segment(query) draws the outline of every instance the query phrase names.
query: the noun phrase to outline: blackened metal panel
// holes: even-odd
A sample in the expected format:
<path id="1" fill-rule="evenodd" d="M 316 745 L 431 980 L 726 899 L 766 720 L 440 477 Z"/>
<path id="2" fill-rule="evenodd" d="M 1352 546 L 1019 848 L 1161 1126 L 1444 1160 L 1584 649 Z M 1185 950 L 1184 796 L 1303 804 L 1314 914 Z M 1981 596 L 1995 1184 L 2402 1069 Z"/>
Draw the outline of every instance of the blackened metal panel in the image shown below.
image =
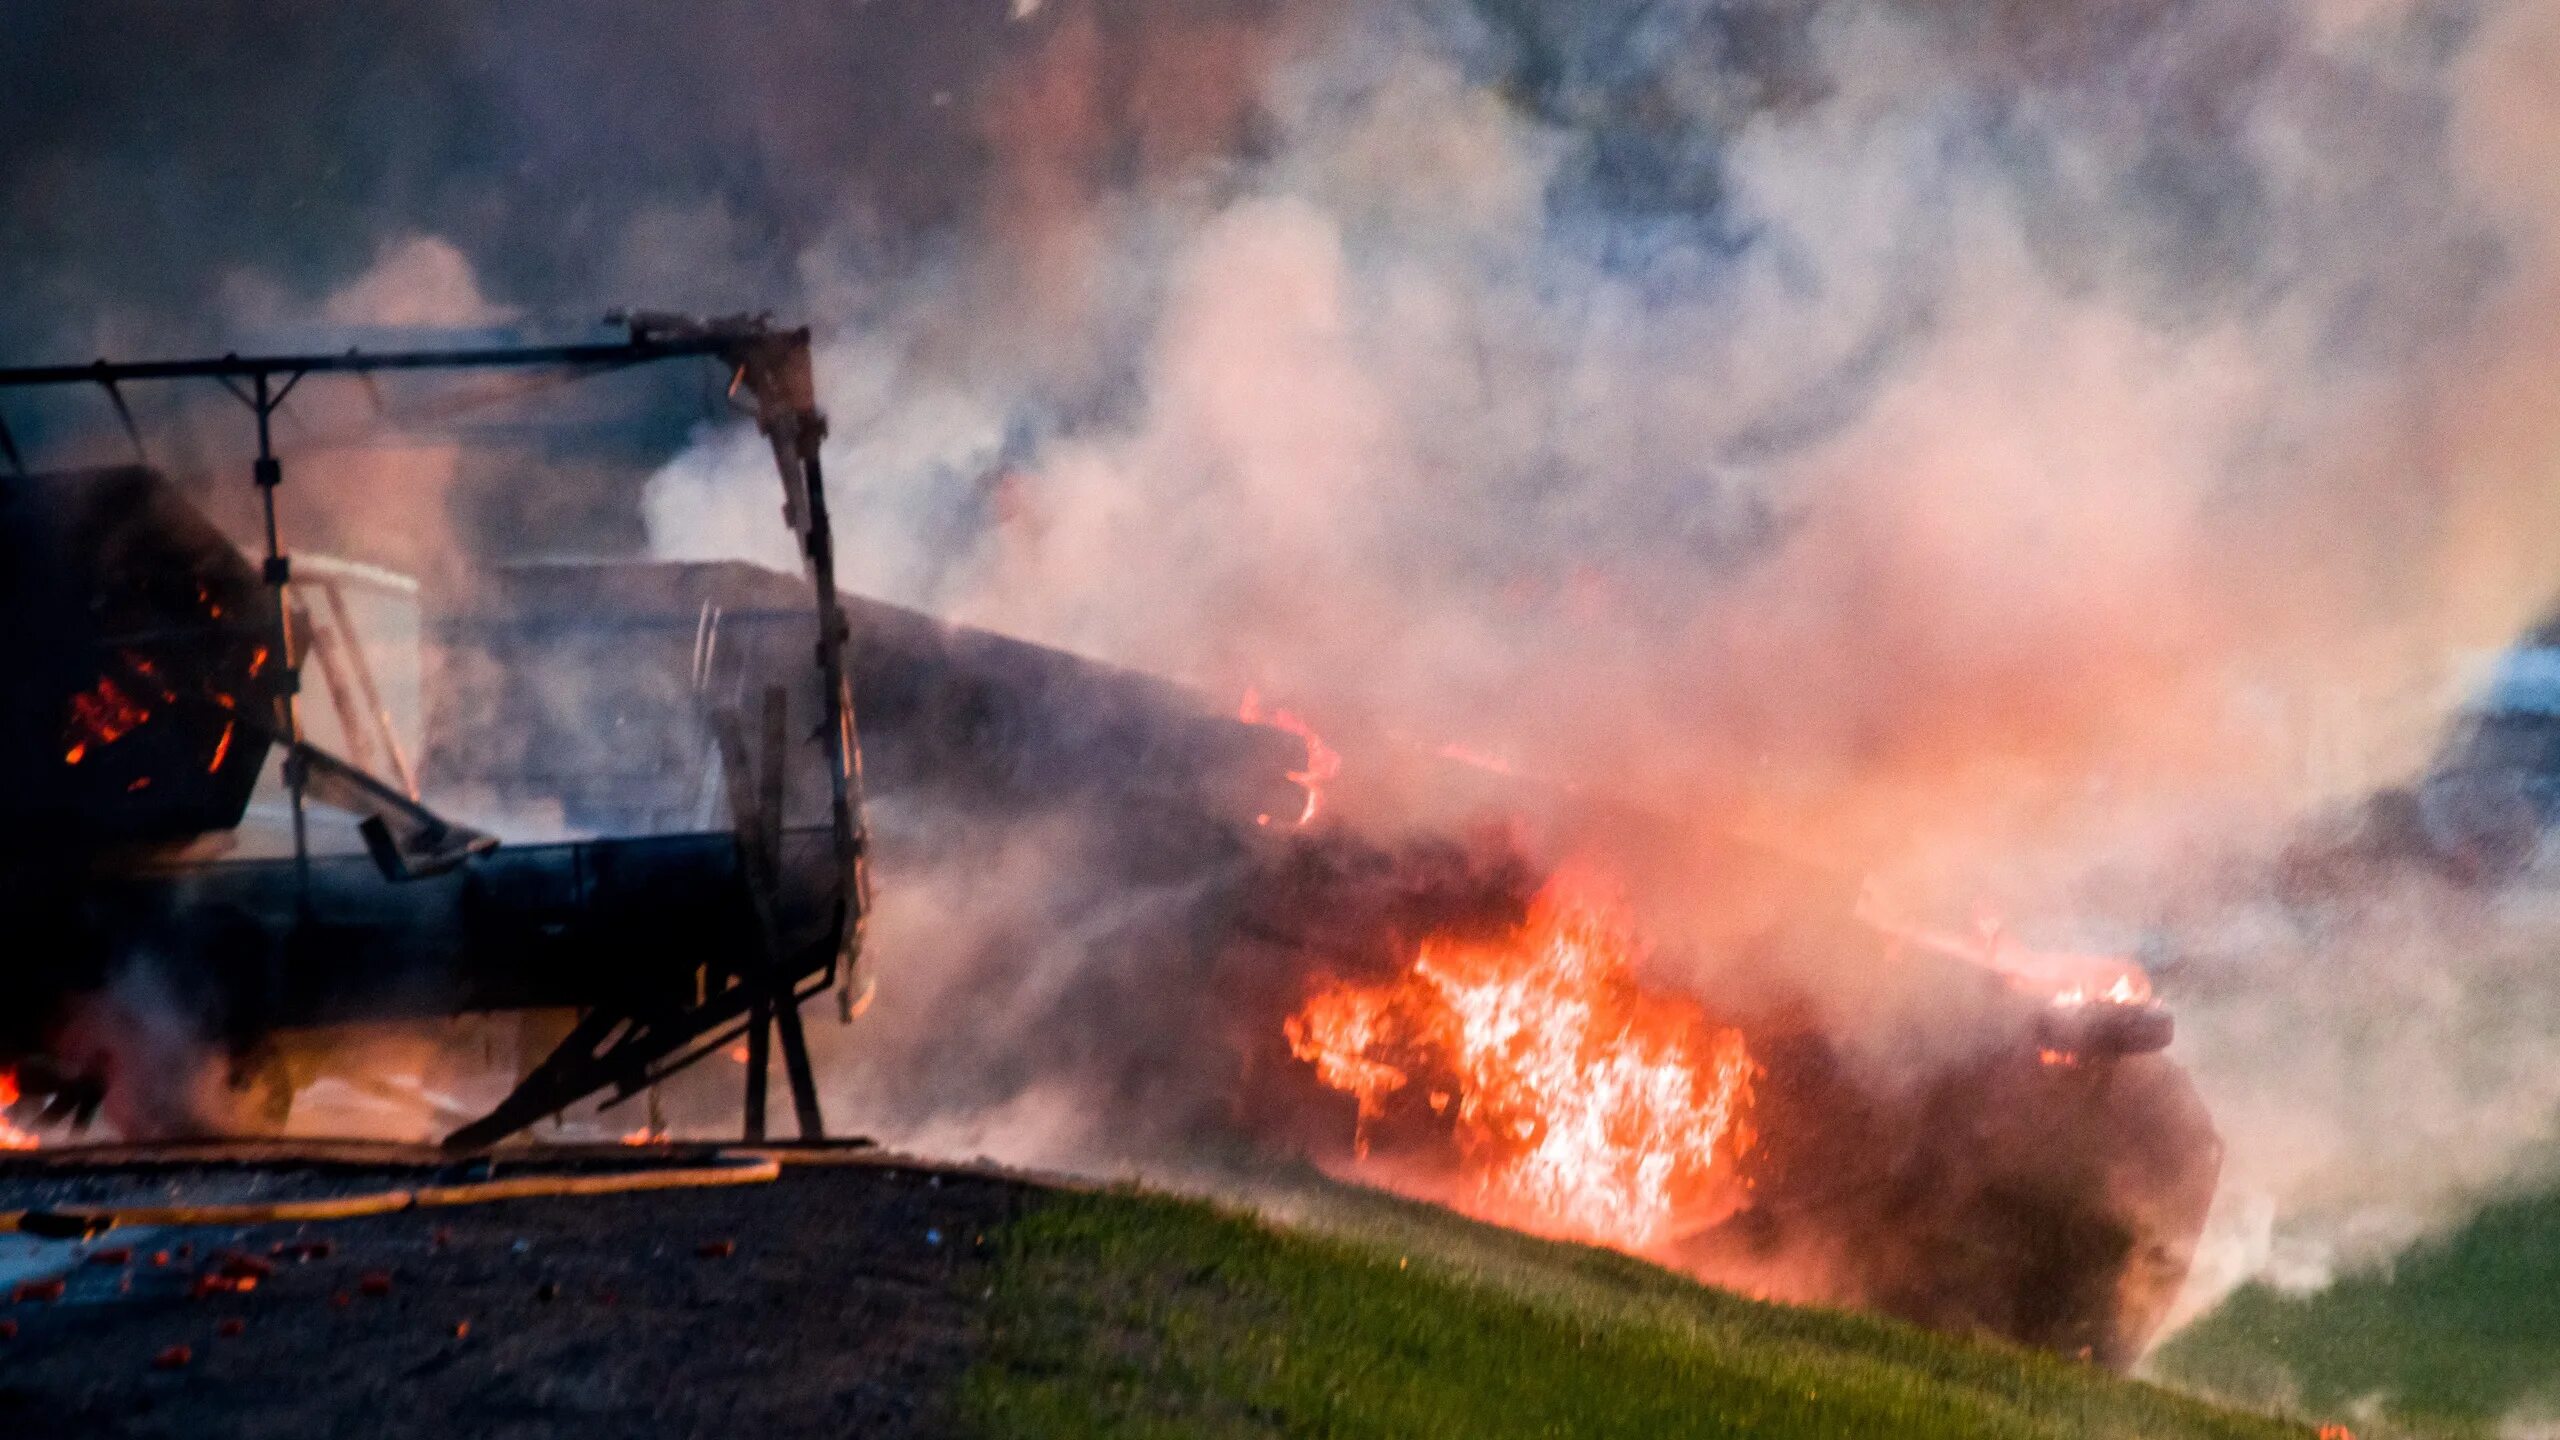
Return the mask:
<path id="1" fill-rule="evenodd" d="M 390 882 L 363 856 L 313 856 L 310 911 L 304 913 L 291 859 L 193 864 L 97 878 L 83 903 L 86 964 L 69 967 L 67 955 L 46 955 L 41 974 L 14 975 L 0 963 L 0 980 L 52 983 L 72 994 L 139 969 L 207 1034 L 243 1040 L 276 1028 L 379 1020 L 428 1019 L 464 1012 L 533 1007 L 610 1007 L 639 1012 L 689 1005 L 703 964 L 744 964 L 758 943 L 732 836 L 723 832 L 503 848 L 445 876 Z M 817 857 L 796 831 L 785 848 L 800 869 Z M 813 876 L 785 888 L 806 912 Z"/>
<path id="2" fill-rule="evenodd" d="M 265 730 L 251 720 L 265 709 L 281 657 L 272 654 L 256 574 L 235 548 L 159 474 L 139 466 L 35 475 L 0 485 L 0 631 L 11 683 L 0 691 L 0 833 L 12 847 L 178 840 L 237 825 L 266 756 Z"/>

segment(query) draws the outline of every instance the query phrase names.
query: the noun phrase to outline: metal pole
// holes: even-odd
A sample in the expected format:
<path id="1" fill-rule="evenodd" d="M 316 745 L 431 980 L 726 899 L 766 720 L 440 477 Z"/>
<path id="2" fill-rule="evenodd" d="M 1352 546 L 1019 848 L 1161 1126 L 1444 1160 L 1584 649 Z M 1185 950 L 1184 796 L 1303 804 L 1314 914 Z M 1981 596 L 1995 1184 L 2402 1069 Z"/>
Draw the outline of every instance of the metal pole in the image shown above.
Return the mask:
<path id="1" fill-rule="evenodd" d="M 836 586 L 832 538 L 817 441 L 805 433 L 800 442 L 803 489 L 808 519 L 805 547 L 812 576 L 821 631 L 819 659 L 824 683 L 824 713 L 831 778 L 831 826 L 841 852 L 849 852 L 858 835 L 856 817 L 860 808 L 860 769 L 858 748 L 852 742 L 854 714 L 844 656 L 850 633 Z"/>
<path id="2" fill-rule="evenodd" d="M 771 1061 L 770 1050 L 775 1002 L 760 992 L 752 1002 L 747 1033 L 748 1060 L 745 1081 L 743 1137 L 748 1143 L 760 1143 L 767 1138 L 768 1087 Z M 759 978 L 754 984 L 765 983 Z"/>
<path id="3" fill-rule="evenodd" d="M 252 473 L 262 497 L 266 554 L 262 576 L 274 595 L 277 672 L 275 694 L 289 747 L 283 761 L 283 776 L 289 793 L 299 909 L 307 919 L 312 907 L 303 764 L 293 748 L 303 741 L 298 712 L 299 673 L 296 664 L 289 592 L 290 562 L 281 550 L 276 493 L 282 481 L 281 466 L 271 450 L 271 416 L 282 395 L 271 394 L 269 373 L 261 369 L 252 378 L 259 451 Z"/>
<path id="4" fill-rule="evenodd" d="M 863 776 L 856 714 L 846 655 L 851 633 L 837 588 L 832 535 L 819 452 L 824 426 L 812 413 L 797 427 L 796 444 L 801 474 L 800 499 L 805 507 L 804 546 L 812 579 L 820 633 L 816 650 L 821 674 L 831 794 L 831 831 L 836 855 L 847 864 L 845 910 L 839 920 L 839 949 L 835 960 L 845 967 L 838 978 L 840 1017 L 848 1025 L 853 1017 L 852 966 L 858 962 L 870 902 Z"/>

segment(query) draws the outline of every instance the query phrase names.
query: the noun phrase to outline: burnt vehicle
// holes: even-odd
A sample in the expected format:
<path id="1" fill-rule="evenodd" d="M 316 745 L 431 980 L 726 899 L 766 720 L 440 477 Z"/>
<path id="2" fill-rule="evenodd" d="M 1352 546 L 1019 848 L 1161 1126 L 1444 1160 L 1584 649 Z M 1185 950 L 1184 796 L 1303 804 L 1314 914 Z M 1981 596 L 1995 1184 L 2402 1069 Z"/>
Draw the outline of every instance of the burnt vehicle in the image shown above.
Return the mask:
<path id="1" fill-rule="evenodd" d="M 0 984 L 19 999 L 0 1023 L 0 1057 L 21 1121 L 88 1123 L 112 1088 L 128 1132 L 229 1131 L 282 1122 L 307 1071 L 283 1058 L 307 1037 L 342 1028 L 519 1012 L 542 1053 L 501 1101 L 450 1134 L 456 1148 L 480 1148 L 588 1098 L 631 1099 L 724 1050 L 745 1059 L 745 1135 L 763 1138 L 772 1048 L 779 1048 L 800 1133 L 824 1130 L 799 1012 L 829 990 L 850 1018 L 878 816 L 910 844 L 925 816 L 974 816 L 995 827 L 1071 806 L 1109 829 L 1119 878 L 1233 867 L 1265 814 L 1300 811 L 1304 740 L 1238 719 L 1168 682 L 836 591 L 805 331 L 643 317 L 612 344 L 237 358 L 0 372 L 0 388 L 210 378 L 231 386 L 257 419 L 267 555 L 248 557 L 164 476 L 141 465 L 17 476 L 0 498 L 7 583 L 0 610 L 37 643 L 7 704 L 9 855 L 0 858 L 0 923 L 29 941 L 0 962 Z M 273 516 L 284 468 L 268 448 L 271 416 L 304 377 L 494 367 L 579 374 L 681 360 L 711 366 L 771 443 L 808 572 L 800 578 L 750 565 L 617 559 L 480 564 L 434 593 L 405 577 L 281 548 Z M 150 1028 L 99 1003 L 134 991 L 257 1103 L 217 1115 L 160 1094 L 115 1032 Z"/>
<path id="2" fill-rule="evenodd" d="M 242 357 L 0 370 L 0 388 L 99 385 L 127 418 L 122 386 L 204 378 L 226 385 L 254 417 L 264 552 L 254 565 L 163 477 L 142 466 L 30 475 L 4 432 L 0 449 L 21 472 L 0 491 L 0 610 L 27 650 L 0 732 L 9 831 L 0 870 L 0 923 L 15 937 L 0 978 L 13 998 L 0 1040 L 25 1115 L 85 1122 L 118 1079 L 114 1047 L 83 1042 L 83 1005 L 138 985 L 241 1067 L 277 1032 L 308 1026 L 505 1009 L 574 1008 L 579 1018 L 502 1102 L 449 1137 L 456 1148 L 481 1147 L 599 1091 L 628 1096 L 741 1036 L 762 1060 L 778 1041 L 802 1134 L 823 1133 L 798 1013 L 802 1000 L 843 982 L 858 959 L 865 900 L 863 794 L 824 486 L 807 334 L 746 319 L 707 323 L 641 316 L 620 340 L 591 344 Z M 698 829 L 509 846 L 426 805 L 347 602 L 347 567 L 302 566 L 282 548 L 273 418 L 297 386 L 316 378 L 437 370 L 538 370 L 576 374 L 676 360 L 715 365 L 770 442 L 807 569 L 800 714 L 780 690 L 717 718 L 727 813 Z M 231 854 L 272 753 L 291 839 L 282 855 Z M 795 767 L 816 778 L 816 815 L 785 823 L 785 776 Z M 317 743 L 307 723 L 313 689 L 328 691 L 341 753 Z M 748 1133 L 762 1133 L 766 1064 L 748 1072 Z M 353 823 L 360 850 L 313 843 L 322 823 Z M 138 1124 L 185 1127 L 186 1116 L 143 1117 Z"/>
<path id="3" fill-rule="evenodd" d="M 1243 906 L 1248 953 L 1225 977 L 1265 1040 L 1235 1092 L 1248 1130 L 1304 1151 L 1326 1170 L 1564 1237 L 1614 1243 L 1716 1283 L 1768 1298 L 1873 1309 L 1946 1332 L 1991 1334 L 2121 1370 L 2132 1365 L 2165 1321 L 2187 1277 L 2221 1173 L 2222 1143 L 2194 1083 L 2168 1051 L 2172 1019 L 2130 959 L 2032 950 L 1990 926 L 1940 932 L 1882 912 L 1859 878 L 1728 835 L 1671 845 L 1679 821 L 1619 806 L 1599 824 L 1632 847 L 1681 857 L 1662 883 L 1703 890 L 1732 929 L 1713 940 L 1728 968 L 1705 982 L 1643 987 L 1641 968 L 1613 973 L 1566 1002 L 1609 1019 L 1546 1057 L 1656 1077 L 1681 1048 L 1666 1036 L 1728 1034 L 1747 1059 L 1747 1077 L 1645 1110 L 1584 1107 L 1580 1092 L 1534 1083 L 1488 1092 L 1478 1047 L 1464 1064 L 1450 1028 L 1515 1011 L 1500 995 L 1555 994 L 1521 968 L 1487 971 L 1486 955 L 1526 961 L 1553 953 L 1558 937 L 1535 924 L 1543 873 L 1509 848 L 1427 840 L 1381 847 L 1344 832 L 1293 838 L 1288 858 L 1253 877 Z M 1666 1164 L 1661 1221 L 1631 1246 L 1597 1225 L 1481 1205 L 1497 1164 L 1535 1152 L 1534 1173 L 1573 1173 L 1575 1143 L 1547 1149 L 1545 1136 L 1667 1132 L 1713 1120 L 1714 1160 Z M 1348 991 L 1336 1042 L 1306 1043 L 1309 1002 Z M 1693 1074 L 1711 1080 L 1726 1049 L 1690 1041 Z M 1585 1199 L 1652 1167 L 1609 1170 L 1604 1156 Z"/>
<path id="4" fill-rule="evenodd" d="M 1326 976 L 1391 979 L 1423 936 L 1508 934 L 1557 855 L 1658 856 L 1651 898 L 1741 917 L 1716 942 L 1747 969 L 1816 975 L 1863 963 L 1901 979 L 1938 1044 L 1877 1084 L 1867 1035 L 1772 988 L 1713 997 L 1756 1066 L 1748 1202 L 1652 1252 L 1710 1278 L 2129 1363 L 2180 1282 L 2218 1170 L 2218 1141 L 2167 1046 L 2170 1021 L 2129 963 L 2035 951 L 1994 930 L 1940 932 L 1868 911 L 1855 880 L 1727 838 L 1704 847 L 1691 819 L 1560 791 L 1382 737 L 1335 738 L 1135 672 L 837 590 L 805 332 L 645 319 L 611 345 L 284 356 L 0 373 L 0 386 L 209 378 L 233 384 L 260 423 L 261 512 L 285 485 L 264 424 L 301 377 L 454 367 L 569 371 L 693 362 L 734 387 L 771 444 L 807 572 L 637 559 L 485 562 L 441 589 L 311 555 L 245 554 L 166 478 L 140 465 L 20 476 L 0 487 L 0 607 L 25 641 L 6 707 L 0 921 L 24 941 L 0 956 L 0 1069 L 15 1068 L 19 1118 L 78 1119 L 130 1084 L 86 1007 L 138 986 L 250 1082 L 298 1032 L 518 1012 L 553 1027 L 508 1094 L 451 1132 L 454 1147 L 482 1148 L 578 1103 L 629 1099 L 720 1053 L 745 1058 L 745 1134 L 762 1138 L 775 1049 L 802 1135 L 824 1130 L 801 1008 L 827 994 L 852 1013 L 874 862 L 911 878 L 1066 817 L 1082 843 L 1019 929 L 950 940 L 929 961 L 1021 992 L 934 1013 L 934 1045 L 985 1060 L 930 1076 L 952 1109 L 998 1108 L 1030 1087 L 1067 1083 L 1174 1153 L 1300 1154 L 1361 1179 L 1363 1145 L 1429 1166 L 1450 1162 L 1455 1116 L 1417 1084 L 1369 1119 L 1294 1053 L 1287 1027 Z M 1023 931 L 1047 924 L 1114 960 L 1036 976 Z M 1171 912 L 1142 948 L 1102 923 L 1141 896 Z M 1480 819 L 1551 813 L 1546 833 L 1475 838 Z M 195 1116 L 142 1114 L 144 1129 L 202 1124 Z"/>

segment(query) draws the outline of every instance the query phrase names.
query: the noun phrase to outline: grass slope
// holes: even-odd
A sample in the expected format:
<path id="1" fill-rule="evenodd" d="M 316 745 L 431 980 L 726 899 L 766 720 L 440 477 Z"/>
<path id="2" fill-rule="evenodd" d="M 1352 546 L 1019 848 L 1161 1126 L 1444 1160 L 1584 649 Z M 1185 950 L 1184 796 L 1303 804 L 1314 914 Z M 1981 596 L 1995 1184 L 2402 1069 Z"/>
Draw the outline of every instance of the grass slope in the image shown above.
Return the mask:
<path id="1" fill-rule="evenodd" d="M 2309 1432 L 2024 1351 L 1939 1338 L 1888 1321 L 1745 1301 L 1611 1252 L 1540 1242 L 1397 1201 L 1347 1199 L 1309 1228 L 1282 1229 L 1212 1205 L 1133 1193 L 1069 1196 L 1033 1209 L 1006 1229 L 994 1273 L 990 1348 L 961 1395 L 970 1428 L 989 1437 L 1302 1435 L 1407 1437 L 1604 1436 L 1929 1437 L 1933 1436 L 2268 1437 Z"/>
<path id="2" fill-rule="evenodd" d="M 2560 1420 L 2560 1190 L 2492 1205 L 2451 1236 L 2414 1248 L 2385 1269 L 2342 1278 L 2323 1292 L 2297 1298 L 2259 1287 L 2245 1288 L 2163 1347 L 2153 1364 L 2164 1377 L 2253 1403 L 2282 1400 L 2329 1412 L 2369 1406 L 2404 1427 L 2421 1432 L 2491 1434 L 2501 1419 L 2521 1414 Z"/>

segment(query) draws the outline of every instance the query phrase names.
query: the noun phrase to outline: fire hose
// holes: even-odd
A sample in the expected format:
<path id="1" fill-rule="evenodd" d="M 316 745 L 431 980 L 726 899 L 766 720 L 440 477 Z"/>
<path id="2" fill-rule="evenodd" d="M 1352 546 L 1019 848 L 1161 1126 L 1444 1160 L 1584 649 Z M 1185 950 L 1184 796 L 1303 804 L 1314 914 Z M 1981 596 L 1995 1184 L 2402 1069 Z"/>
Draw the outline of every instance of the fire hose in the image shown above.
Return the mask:
<path id="1" fill-rule="evenodd" d="M 740 1157 L 706 1165 L 588 1174 L 549 1174 L 379 1191 L 320 1199 L 186 1206 L 67 1210 L 44 1209 L 0 1211 L 0 1230 L 56 1239 L 98 1235 L 117 1227 L 224 1226 L 355 1219 L 417 1209 L 451 1207 L 513 1199 L 576 1196 L 766 1183 L 779 1178 L 778 1161 Z"/>

